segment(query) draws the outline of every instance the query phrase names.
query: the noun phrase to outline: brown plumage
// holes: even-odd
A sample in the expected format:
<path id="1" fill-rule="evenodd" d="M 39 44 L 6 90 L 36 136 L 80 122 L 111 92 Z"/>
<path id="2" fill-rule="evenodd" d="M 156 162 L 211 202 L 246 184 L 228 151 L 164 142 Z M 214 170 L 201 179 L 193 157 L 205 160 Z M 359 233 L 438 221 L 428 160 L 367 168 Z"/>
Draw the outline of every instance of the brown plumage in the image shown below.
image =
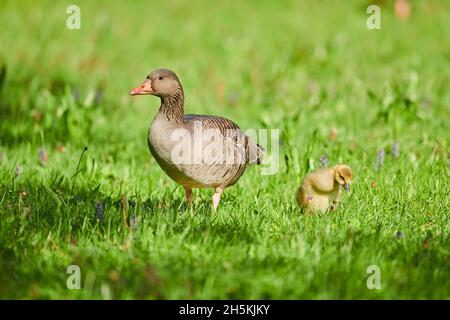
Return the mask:
<path id="1" fill-rule="evenodd" d="M 184 93 L 180 81 L 174 72 L 166 69 L 159 69 L 150 73 L 142 84 L 130 92 L 131 95 L 145 95 L 149 94 L 157 96 L 161 99 L 161 106 L 149 129 L 148 138 L 148 143 L 150 151 L 162 169 L 176 182 L 185 188 L 187 200 L 192 204 L 192 188 L 214 188 L 213 205 L 214 211 L 217 207 L 223 190 L 237 182 L 244 172 L 247 164 L 258 164 L 262 161 L 263 149 L 249 138 L 239 127 L 236 123 L 226 118 L 215 116 L 184 114 Z"/>

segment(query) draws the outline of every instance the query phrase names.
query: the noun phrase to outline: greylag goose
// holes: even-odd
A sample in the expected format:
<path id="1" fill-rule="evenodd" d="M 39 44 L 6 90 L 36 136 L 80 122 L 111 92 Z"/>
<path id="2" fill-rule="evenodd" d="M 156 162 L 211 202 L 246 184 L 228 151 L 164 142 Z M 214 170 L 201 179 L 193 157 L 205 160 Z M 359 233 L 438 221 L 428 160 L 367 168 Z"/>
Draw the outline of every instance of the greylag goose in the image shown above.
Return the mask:
<path id="1" fill-rule="evenodd" d="M 350 167 L 344 164 L 340 164 L 329 168 L 323 168 L 312 172 L 306 176 L 297 193 L 297 201 L 300 207 L 306 208 L 308 213 L 315 211 L 327 211 L 330 207 L 330 200 L 332 204 L 331 209 L 332 211 L 336 210 L 339 202 L 339 187 L 343 186 L 344 190 L 348 191 L 350 182 L 352 178 L 352 171 Z"/>
<path id="2" fill-rule="evenodd" d="M 171 179 L 184 187 L 188 203 L 192 205 L 193 197 L 192 188 L 213 188 L 215 192 L 212 199 L 213 211 L 217 209 L 222 194 L 225 188 L 234 185 L 244 172 L 247 164 L 260 164 L 263 156 L 263 149 L 253 141 L 232 121 L 223 117 L 202 115 L 184 114 L 184 94 L 182 86 L 176 74 L 170 70 L 164 69 L 159 69 L 150 73 L 141 85 L 131 90 L 130 95 L 153 95 L 160 98 L 161 104 L 148 132 L 148 145 L 151 153 L 159 165 Z"/>

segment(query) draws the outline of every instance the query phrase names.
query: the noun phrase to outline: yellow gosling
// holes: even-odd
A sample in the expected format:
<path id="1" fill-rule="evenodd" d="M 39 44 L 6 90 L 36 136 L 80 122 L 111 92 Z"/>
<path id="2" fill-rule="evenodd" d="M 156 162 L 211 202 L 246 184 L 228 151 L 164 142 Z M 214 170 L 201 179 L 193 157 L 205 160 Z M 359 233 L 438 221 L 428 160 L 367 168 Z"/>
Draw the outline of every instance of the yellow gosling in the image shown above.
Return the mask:
<path id="1" fill-rule="evenodd" d="M 308 213 L 311 213 L 315 211 L 325 211 L 329 209 L 336 211 L 339 201 L 340 190 L 339 185 L 343 187 L 345 191 L 348 191 L 350 182 L 352 178 L 352 169 L 348 166 L 341 163 L 330 168 L 325 168 L 314 171 L 308 174 L 299 188 L 297 194 L 297 200 L 299 207 L 306 208 Z"/>

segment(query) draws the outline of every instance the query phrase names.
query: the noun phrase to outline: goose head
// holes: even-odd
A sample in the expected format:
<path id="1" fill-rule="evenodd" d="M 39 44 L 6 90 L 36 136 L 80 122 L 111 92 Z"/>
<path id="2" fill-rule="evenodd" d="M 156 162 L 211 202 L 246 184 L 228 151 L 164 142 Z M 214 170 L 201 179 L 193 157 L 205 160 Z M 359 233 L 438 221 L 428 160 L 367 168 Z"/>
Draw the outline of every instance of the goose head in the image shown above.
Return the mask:
<path id="1" fill-rule="evenodd" d="M 147 76 L 143 83 L 130 91 L 130 95 L 152 95 L 157 96 L 161 98 L 173 96 L 174 95 L 181 90 L 181 85 L 179 80 L 177 76 L 173 71 L 166 69 L 159 69 L 151 72 Z"/>
<path id="2" fill-rule="evenodd" d="M 336 182 L 344 187 L 345 191 L 349 191 L 349 184 L 352 178 L 352 171 L 350 167 L 346 165 L 342 164 L 341 164 L 334 166 L 334 174 Z"/>

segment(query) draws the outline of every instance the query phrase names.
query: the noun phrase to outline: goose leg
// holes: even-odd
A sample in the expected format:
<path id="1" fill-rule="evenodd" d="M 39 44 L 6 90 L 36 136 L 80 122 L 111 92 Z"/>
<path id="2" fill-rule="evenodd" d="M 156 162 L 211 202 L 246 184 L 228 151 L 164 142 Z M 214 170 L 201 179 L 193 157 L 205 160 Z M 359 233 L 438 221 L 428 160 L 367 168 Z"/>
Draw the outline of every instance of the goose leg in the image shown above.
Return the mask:
<path id="1" fill-rule="evenodd" d="M 186 195 L 186 198 L 189 205 L 192 205 L 193 199 L 193 193 L 191 188 L 185 187 L 184 187 Z"/>
<path id="2" fill-rule="evenodd" d="M 223 188 L 219 187 L 218 186 L 215 190 L 215 193 L 212 198 L 213 204 L 213 211 L 216 211 L 219 203 L 220 201 L 221 195 L 223 191 Z"/>
<path id="3" fill-rule="evenodd" d="M 193 193 L 191 188 L 185 187 L 184 187 L 186 195 L 186 198 L 188 203 L 190 207 L 190 212 L 192 218 L 194 216 L 193 209 Z"/>

